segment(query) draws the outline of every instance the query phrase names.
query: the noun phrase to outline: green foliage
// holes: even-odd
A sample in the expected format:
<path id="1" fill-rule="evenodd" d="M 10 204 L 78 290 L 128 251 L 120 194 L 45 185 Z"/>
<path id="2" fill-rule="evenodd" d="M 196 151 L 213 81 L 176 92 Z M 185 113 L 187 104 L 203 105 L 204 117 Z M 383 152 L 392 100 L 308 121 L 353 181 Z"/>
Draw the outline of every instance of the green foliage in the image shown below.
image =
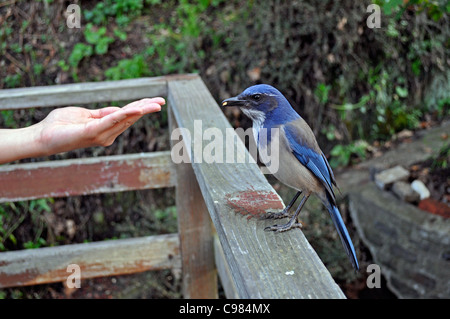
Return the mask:
<path id="1" fill-rule="evenodd" d="M 356 157 L 361 160 L 365 159 L 367 150 L 370 145 L 365 141 L 360 140 L 351 143 L 347 145 L 343 145 L 339 144 L 334 146 L 330 153 L 332 157 L 329 164 L 333 167 L 346 166 L 352 163 L 352 159 Z"/>
<path id="2" fill-rule="evenodd" d="M 408 107 L 406 102 L 409 95 L 406 80 L 403 76 L 392 77 L 386 70 L 377 69 L 379 70 L 370 70 L 370 75 L 369 82 L 371 90 L 369 94 L 371 99 L 369 101 L 375 109 L 374 116 L 374 123 L 369 131 L 369 135 L 373 138 L 379 138 L 383 139 L 388 138 L 396 132 L 406 128 L 411 129 L 417 128 L 421 114 L 420 109 Z"/>
<path id="3" fill-rule="evenodd" d="M 28 201 L 4 203 L 0 204 L 0 251 L 8 250 L 5 245 L 8 244 L 13 246 L 17 245 L 18 241 L 14 233 L 23 222 L 29 217 L 33 226 L 34 234 L 31 239 L 24 243 L 24 248 L 37 248 L 47 244 L 46 242 L 41 236 L 43 232 L 45 225 L 44 219 L 42 215 L 45 212 L 52 212 L 49 204 L 55 202 L 51 198 L 47 199 L 40 199 Z"/>
<path id="4" fill-rule="evenodd" d="M 39 238 L 35 241 L 29 241 L 24 243 L 23 246 L 26 249 L 34 249 L 42 247 L 46 245 L 46 243 L 45 239 L 41 238 Z"/>
<path id="5" fill-rule="evenodd" d="M 4 80 L 4 81 L 7 88 L 13 88 L 19 86 L 22 80 L 22 75 L 19 73 L 15 73 L 17 74 L 7 75 Z"/>
<path id="6" fill-rule="evenodd" d="M 368 72 L 359 74 L 361 81 L 366 81 L 368 92 L 360 97 L 359 101 L 355 103 L 347 102 L 341 105 L 332 105 L 332 107 L 338 111 L 341 119 L 345 124 L 350 136 L 350 141 L 360 139 L 371 141 L 378 139 L 385 140 L 397 132 L 403 129 L 413 129 L 417 128 L 423 112 L 421 108 L 409 106 L 410 96 L 407 79 L 396 70 L 381 65 L 369 68 Z"/>
<path id="7" fill-rule="evenodd" d="M 76 43 L 69 57 L 68 61 L 69 65 L 73 68 L 76 68 L 80 62 L 83 58 L 91 56 L 93 54 L 93 50 L 92 46 L 84 44 L 85 43 Z"/>
<path id="8" fill-rule="evenodd" d="M 115 18 L 115 22 L 121 26 L 127 25 L 133 17 L 140 15 L 143 8 L 144 2 L 143 0 L 108 0 L 97 3 L 96 6 L 91 10 L 84 10 L 84 16 L 86 20 L 92 22 L 97 25 L 105 24 L 109 17 Z M 157 4 L 161 1 L 145 1 L 153 4 Z"/>
<path id="9" fill-rule="evenodd" d="M 16 121 L 14 118 L 14 111 L 12 110 L 2 110 L 0 113 L 3 120 L 4 126 L 8 128 L 17 128 L 18 126 Z"/>
<path id="10" fill-rule="evenodd" d="M 60 60 L 60 62 L 59 60 L 57 64 L 61 69 L 62 71 L 67 72 L 70 68 L 69 64 L 68 66 L 67 64 L 64 60 Z"/>
<path id="11" fill-rule="evenodd" d="M 440 20 L 444 15 L 450 13 L 450 3 L 445 0 L 410 0 L 405 3 L 403 0 L 377 0 L 373 2 L 379 5 L 383 8 L 383 12 L 387 15 L 391 15 L 396 12 L 396 18 L 398 18 L 409 8 L 413 8 L 419 13 L 423 12 L 425 11 L 429 17 L 436 21 Z"/>
<path id="12" fill-rule="evenodd" d="M 96 28 L 90 23 L 88 23 L 84 32 L 85 39 L 88 43 L 94 46 L 94 52 L 99 55 L 105 54 L 108 50 L 108 45 L 113 42 L 114 42 L 114 38 L 105 35 L 107 31 L 106 27 L 102 27 Z"/>
<path id="13" fill-rule="evenodd" d="M 170 206 L 164 209 L 156 209 L 154 212 L 155 216 L 159 221 L 163 221 L 167 219 L 171 219 L 176 220 L 177 218 L 177 211 L 176 206 Z"/>
<path id="14" fill-rule="evenodd" d="M 120 30 L 116 28 L 113 31 L 115 36 L 120 40 L 122 41 L 126 41 L 127 37 L 127 33 Z"/>
<path id="15" fill-rule="evenodd" d="M 35 75 L 39 75 L 43 73 L 44 69 L 43 65 L 39 63 L 35 63 L 33 66 L 33 71 Z"/>
<path id="16" fill-rule="evenodd" d="M 173 73 L 193 73 L 198 72 L 200 67 L 204 66 L 207 57 L 204 48 L 204 43 L 208 43 L 211 45 L 210 50 L 219 49 L 224 35 L 222 31 L 214 27 L 213 22 L 218 20 L 224 23 L 226 18 L 219 8 L 224 1 L 222 0 L 209 0 L 191 1 L 183 0 L 176 2 L 161 2 L 162 9 L 169 10 L 173 10 L 174 14 L 153 25 L 154 32 L 151 32 L 148 36 L 151 44 L 144 50 L 147 57 L 152 60 L 152 64 L 157 72 L 153 72 L 152 75 L 168 74 Z"/>
<path id="17" fill-rule="evenodd" d="M 145 60 L 143 55 L 136 55 L 131 59 L 123 59 L 118 62 L 117 66 L 109 68 L 105 71 L 105 75 L 108 80 L 116 80 L 125 79 L 136 78 L 149 75 L 148 66 Z"/>
<path id="18" fill-rule="evenodd" d="M 331 86 L 330 85 L 326 85 L 323 83 L 319 83 L 314 92 L 317 98 L 319 99 L 319 103 L 324 104 L 326 104 L 328 101 L 329 91 L 331 90 Z"/>
<path id="19" fill-rule="evenodd" d="M 440 149 L 439 153 L 433 160 L 431 167 L 432 170 L 443 169 L 445 169 L 449 167 L 450 163 L 450 144 L 446 144 Z"/>
<path id="20" fill-rule="evenodd" d="M 165 229 L 165 232 L 172 232 L 177 231 L 177 210 L 176 206 L 168 206 L 168 207 L 161 209 L 158 208 L 151 211 L 154 217 L 152 220 L 152 228 L 159 229 Z"/>
<path id="21" fill-rule="evenodd" d="M 85 28 L 83 32 L 87 44 L 83 43 L 76 43 L 68 59 L 69 66 L 72 67 L 72 75 L 76 81 L 78 78 L 77 73 L 77 69 L 79 64 L 84 58 L 88 58 L 95 54 L 98 55 L 105 55 L 108 51 L 109 45 L 115 41 L 115 38 L 108 36 L 106 27 L 95 27 L 92 23 L 88 23 Z M 115 30 L 114 33 L 120 40 L 126 39 L 126 35 L 122 32 Z M 67 68 L 65 62 L 60 61 L 58 64 L 62 69 Z"/>
<path id="22" fill-rule="evenodd" d="M 450 97 L 446 97 L 446 98 L 439 99 L 437 102 L 437 111 L 440 118 L 444 118 L 446 116 L 450 116 Z"/>
<path id="23" fill-rule="evenodd" d="M 152 4 L 151 11 L 156 6 L 163 10 L 171 10 L 174 14 L 162 17 L 148 29 L 152 32 L 147 33 L 150 43 L 145 49 L 129 58 L 118 61 L 116 66 L 111 67 L 105 71 L 105 78 L 112 80 L 132 78 L 143 76 L 157 76 L 162 74 L 198 72 L 198 68 L 203 62 L 205 55 L 201 41 L 210 38 L 213 45 L 219 47 L 224 36 L 212 27 L 213 16 L 207 14 L 208 10 L 219 6 L 224 0 L 205 0 L 192 2 L 184 0 L 177 2 L 172 1 L 166 2 L 159 0 L 130 0 L 124 1 L 112 0 L 100 1 L 90 10 L 83 10 L 84 18 L 89 22 L 83 32 L 86 43 L 79 43 L 75 45 L 66 64 L 62 62 L 58 64 L 63 70 L 67 69 L 67 63 L 72 69 L 72 75 L 76 81 L 78 77 L 77 68 L 83 59 L 88 59 L 95 55 L 107 54 L 111 43 L 117 40 L 126 41 L 129 31 L 122 30 L 134 18 L 144 14 L 144 4 Z M 113 36 L 108 35 L 108 22 L 109 18 L 114 19 L 118 27 L 112 28 Z M 148 68 L 151 60 L 152 70 Z M 221 15 L 220 11 L 216 11 L 217 15 Z"/>

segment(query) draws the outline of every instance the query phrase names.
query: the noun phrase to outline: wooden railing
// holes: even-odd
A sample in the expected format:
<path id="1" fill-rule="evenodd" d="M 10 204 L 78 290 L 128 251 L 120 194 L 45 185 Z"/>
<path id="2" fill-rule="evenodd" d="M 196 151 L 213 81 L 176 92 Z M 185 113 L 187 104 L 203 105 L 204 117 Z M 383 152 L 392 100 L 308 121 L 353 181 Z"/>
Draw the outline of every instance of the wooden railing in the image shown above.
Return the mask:
<path id="1" fill-rule="evenodd" d="M 198 74 L 163 77 L 14 89 L 0 91 L 0 109 L 10 109 L 72 105 L 100 102 L 127 100 L 156 96 L 167 97 L 169 112 L 169 129 L 182 128 L 180 141 L 185 144 L 189 161 L 174 165 L 169 151 L 0 166 L 0 202 L 6 202 L 48 197 L 58 197 L 176 186 L 176 203 L 178 215 L 178 233 L 127 239 L 60 246 L 0 253 L 0 288 L 64 281 L 68 278 L 67 266 L 74 263 L 80 266 L 82 279 L 103 276 L 126 274 L 159 269 L 182 269 L 182 289 L 185 298 L 217 298 L 218 274 L 227 298 L 344 298 L 343 293 L 299 229 L 283 233 L 264 232 L 264 227 L 274 222 L 254 218 L 270 210 L 277 210 L 284 207 L 282 200 L 266 180 L 255 162 L 248 161 L 241 163 L 210 163 L 196 160 L 195 154 L 198 140 L 194 137 L 194 124 L 201 120 L 203 131 L 212 127 L 224 133 L 230 125 Z M 237 154 L 248 154 L 243 142 L 235 135 L 231 145 Z"/>

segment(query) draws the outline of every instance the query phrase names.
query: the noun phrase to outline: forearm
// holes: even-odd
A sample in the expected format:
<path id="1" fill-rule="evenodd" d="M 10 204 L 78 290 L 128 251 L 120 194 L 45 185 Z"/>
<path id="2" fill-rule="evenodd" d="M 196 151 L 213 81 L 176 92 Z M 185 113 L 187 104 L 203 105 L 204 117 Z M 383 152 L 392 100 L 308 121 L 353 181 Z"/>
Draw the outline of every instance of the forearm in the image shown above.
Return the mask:
<path id="1" fill-rule="evenodd" d="M 93 110 L 77 107 L 67 107 L 55 109 L 42 121 L 26 128 L 16 129 L 0 129 L 0 164 L 31 157 L 40 157 L 81 148 L 96 146 L 110 146 L 114 139 L 145 114 L 161 111 L 161 105 L 165 104 L 165 99 L 159 98 L 143 99 L 131 103 L 122 108 L 114 107 L 109 107 L 97 110 Z"/>
<path id="2" fill-rule="evenodd" d="M 47 155 L 45 149 L 40 140 L 40 128 L 39 123 L 25 128 L 15 129 L 0 129 L 0 164 L 2 164 L 20 159 L 32 157 L 38 157 Z"/>

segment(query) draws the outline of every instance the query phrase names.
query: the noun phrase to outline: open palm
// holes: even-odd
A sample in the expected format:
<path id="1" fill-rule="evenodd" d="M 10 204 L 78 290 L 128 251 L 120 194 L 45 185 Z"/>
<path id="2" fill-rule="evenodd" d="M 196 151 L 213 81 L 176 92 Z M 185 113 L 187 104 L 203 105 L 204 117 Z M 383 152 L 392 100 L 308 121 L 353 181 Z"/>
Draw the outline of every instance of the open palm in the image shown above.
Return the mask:
<path id="1" fill-rule="evenodd" d="M 48 153 L 57 153 L 85 147 L 98 146 L 110 146 L 118 136 L 145 114 L 160 111 L 161 107 L 165 102 L 163 98 L 151 98 L 133 102 L 121 108 L 117 107 L 108 107 L 96 110 L 92 110 L 79 107 L 66 107 L 53 110 L 43 121 L 38 124 L 41 126 L 40 135 L 40 139 L 44 147 Z"/>

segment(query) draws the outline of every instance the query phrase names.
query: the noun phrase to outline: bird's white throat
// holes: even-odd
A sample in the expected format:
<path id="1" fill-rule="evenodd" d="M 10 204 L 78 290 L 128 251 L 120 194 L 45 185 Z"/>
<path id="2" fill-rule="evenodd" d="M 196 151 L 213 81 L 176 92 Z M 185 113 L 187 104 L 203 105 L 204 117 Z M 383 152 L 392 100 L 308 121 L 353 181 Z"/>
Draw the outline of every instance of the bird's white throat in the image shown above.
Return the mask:
<path id="1" fill-rule="evenodd" d="M 255 140 L 257 146 L 258 144 L 258 140 L 259 132 L 265 120 L 265 114 L 264 112 L 253 109 L 241 108 L 242 112 L 247 116 L 253 121 L 253 133 Z"/>

